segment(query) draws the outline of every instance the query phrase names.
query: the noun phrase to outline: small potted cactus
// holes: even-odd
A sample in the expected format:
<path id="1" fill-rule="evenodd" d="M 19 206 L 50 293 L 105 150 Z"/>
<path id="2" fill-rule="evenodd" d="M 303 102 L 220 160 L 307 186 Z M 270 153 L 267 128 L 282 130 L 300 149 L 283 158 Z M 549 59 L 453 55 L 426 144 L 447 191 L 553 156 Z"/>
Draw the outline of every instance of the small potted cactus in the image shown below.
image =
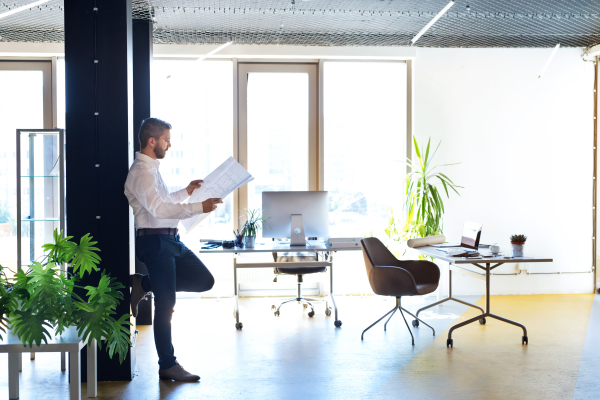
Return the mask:
<path id="1" fill-rule="evenodd" d="M 522 234 L 514 234 L 516 235 L 511 235 L 510 240 L 511 240 L 513 256 L 516 257 L 522 257 L 524 256 L 523 251 L 524 245 L 528 237 Z"/>

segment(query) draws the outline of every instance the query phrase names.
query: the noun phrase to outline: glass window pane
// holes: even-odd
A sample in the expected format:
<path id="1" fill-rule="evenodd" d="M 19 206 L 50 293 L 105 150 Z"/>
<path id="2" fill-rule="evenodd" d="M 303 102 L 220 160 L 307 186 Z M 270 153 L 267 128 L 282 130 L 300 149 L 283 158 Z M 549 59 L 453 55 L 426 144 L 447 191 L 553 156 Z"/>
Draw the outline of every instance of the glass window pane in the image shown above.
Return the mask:
<path id="1" fill-rule="evenodd" d="M 233 98 L 233 67 L 231 61 L 217 61 L 155 60 L 152 65 L 151 89 L 152 93 L 151 105 L 153 117 L 162 119 L 172 124 L 171 137 L 172 146 L 160 165 L 160 172 L 171 192 L 184 188 L 194 179 L 202 179 L 233 154 Z M 186 236 L 185 243 L 191 250 L 199 249 L 199 238 L 230 238 L 233 225 L 233 199 L 231 195 L 226 198 L 224 203 L 201 224 Z"/>
<path id="2" fill-rule="evenodd" d="M 0 264 L 15 270 L 17 261 L 16 212 L 17 195 L 16 190 L 17 185 L 16 168 L 16 128 L 28 129 L 43 128 L 43 73 L 39 71 L 0 71 L 0 93 L 7 94 L 0 97 L 0 109 L 2 113 L 0 120 L 0 136 L 5 138 L 4 149 L 0 150 Z"/>
<path id="3" fill-rule="evenodd" d="M 249 73 L 247 91 L 248 170 L 255 178 L 248 186 L 248 205 L 251 210 L 262 206 L 262 191 L 281 191 L 308 190 L 308 129 L 309 125 L 308 74 L 304 73 Z"/>
<path id="4" fill-rule="evenodd" d="M 330 194 L 330 237 L 348 237 L 363 236 L 373 232 L 376 236 L 383 232 L 390 217 L 389 206 L 400 211 L 402 205 L 402 181 L 405 174 L 405 166 L 402 162 L 405 158 L 406 116 L 406 63 L 348 62 L 326 62 L 324 68 L 324 187 Z"/>

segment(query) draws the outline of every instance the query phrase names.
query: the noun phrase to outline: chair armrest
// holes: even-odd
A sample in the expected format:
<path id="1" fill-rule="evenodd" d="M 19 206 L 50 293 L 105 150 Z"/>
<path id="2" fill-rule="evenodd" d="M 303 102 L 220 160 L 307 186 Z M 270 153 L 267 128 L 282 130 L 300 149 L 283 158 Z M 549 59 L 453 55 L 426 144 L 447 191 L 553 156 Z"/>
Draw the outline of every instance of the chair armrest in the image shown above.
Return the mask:
<path id="1" fill-rule="evenodd" d="M 405 269 L 412 274 L 414 279 L 417 284 L 428 284 L 426 283 L 438 284 L 440 277 L 440 271 L 438 266 L 434 263 L 430 261 L 422 260 L 410 260 L 406 261 L 400 261 L 400 266 Z"/>
<path id="2" fill-rule="evenodd" d="M 369 281 L 375 294 L 389 296 L 409 296 L 418 294 L 417 287 L 414 279 L 410 272 L 401 267 L 393 266 L 376 266 L 369 272 Z"/>

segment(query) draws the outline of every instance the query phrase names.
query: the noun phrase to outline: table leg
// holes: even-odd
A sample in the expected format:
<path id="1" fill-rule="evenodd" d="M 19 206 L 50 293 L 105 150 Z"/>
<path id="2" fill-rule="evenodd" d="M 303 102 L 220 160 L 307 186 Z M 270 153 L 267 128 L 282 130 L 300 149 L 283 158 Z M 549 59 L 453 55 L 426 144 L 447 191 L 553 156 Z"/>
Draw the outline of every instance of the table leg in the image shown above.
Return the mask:
<path id="1" fill-rule="evenodd" d="M 80 353 L 78 350 L 69 352 L 69 372 L 70 380 L 69 384 L 70 400 L 81 400 L 81 382 L 80 359 Z"/>
<path id="2" fill-rule="evenodd" d="M 22 353 L 19 353 L 18 364 L 18 371 L 21 372 L 22 372 Z"/>
<path id="3" fill-rule="evenodd" d="M 61 371 L 66 371 L 66 354 L 65 352 L 61 352 Z"/>
<path id="4" fill-rule="evenodd" d="M 33 360 L 31 361 L 35 360 L 35 352 L 30 352 L 30 360 Z"/>
<path id="5" fill-rule="evenodd" d="M 479 309 L 484 314 L 484 309 L 477 305 L 463 301 L 464 300 L 457 299 L 452 297 L 452 272 L 453 271 L 449 270 L 449 277 L 448 281 L 449 285 L 449 294 L 448 298 L 441 300 L 424 307 L 420 309 L 416 312 L 416 317 L 418 317 L 420 312 L 450 300 L 455 301 L 468 306 Z"/>
<path id="6" fill-rule="evenodd" d="M 8 353 L 8 361 L 9 395 L 9 400 L 19 399 L 19 360 L 21 357 L 21 353 Z"/>
<path id="7" fill-rule="evenodd" d="M 239 320 L 239 305 L 238 300 L 239 296 L 238 292 L 237 275 L 237 254 L 234 254 L 233 277 L 234 275 L 234 316 L 236 320 L 236 322 L 235 326 L 237 330 L 242 330 L 243 326 L 243 325 Z"/>
<path id="8" fill-rule="evenodd" d="M 87 346 L 87 396 L 88 398 L 97 396 L 97 342 L 94 338 Z"/>
<path id="9" fill-rule="evenodd" d="M 452 332 L 456 329 L 474 322 L 479 320 L 481 324 L 481 319 L 487 317 L 491 317 L 496 319 L 522 328 L 524 333 L 522 339 L 522 344 L 528 344 L 528 339 L 527 332 L 525 326 L 517 322 L 501 317 L 490 312 L 491 307 L 490 300 L 491 293 L 490 289 L 491 271 L 491 264 L 486 262 L 486 311 L 484 314 L 477 316 L 451 327 L 448 332 L 447 347 L 453 347 Z"/>
<path id="10" fill-rule="evenodd" d="M 332 255 L 330 255 L 330 260 L 331 264 L 330 269 L 330 296 L 334 309 L 334 314 L 335 318 L 334 323 L 335 327 L 341 327 L 342 323 L 338 318 L 338 309 L 335 300 L 333 292 L 333 264 Z"/>

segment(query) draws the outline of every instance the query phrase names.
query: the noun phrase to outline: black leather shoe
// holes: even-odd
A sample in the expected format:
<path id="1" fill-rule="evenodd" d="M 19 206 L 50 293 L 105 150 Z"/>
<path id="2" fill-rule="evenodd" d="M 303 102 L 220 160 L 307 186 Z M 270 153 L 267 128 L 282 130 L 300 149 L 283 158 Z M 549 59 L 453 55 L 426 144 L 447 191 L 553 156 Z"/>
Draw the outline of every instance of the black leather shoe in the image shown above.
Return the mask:
<path id="1" fill-rule="evenodd" d="M 201 379 L 198 375 L 192 374 L 185 370 L 180 364 L 176 364 L 176 365 L 170 368 L 165 370 L 159 368 L 159 378 L 163 380 L 171 380 L 183 382 L 195 382 Z"/>
<path id="2" fill-rule="evenodd" d="M 146 294 L 144 290 L 141 285 L 143 274 L 134 274 L 130 276 L 130 285 L 132 289 L 131 292 L 131 309 L 133 317 L 137 317 L 138 311 L 138 306 L 139 302 L 143 299 Z"/>

